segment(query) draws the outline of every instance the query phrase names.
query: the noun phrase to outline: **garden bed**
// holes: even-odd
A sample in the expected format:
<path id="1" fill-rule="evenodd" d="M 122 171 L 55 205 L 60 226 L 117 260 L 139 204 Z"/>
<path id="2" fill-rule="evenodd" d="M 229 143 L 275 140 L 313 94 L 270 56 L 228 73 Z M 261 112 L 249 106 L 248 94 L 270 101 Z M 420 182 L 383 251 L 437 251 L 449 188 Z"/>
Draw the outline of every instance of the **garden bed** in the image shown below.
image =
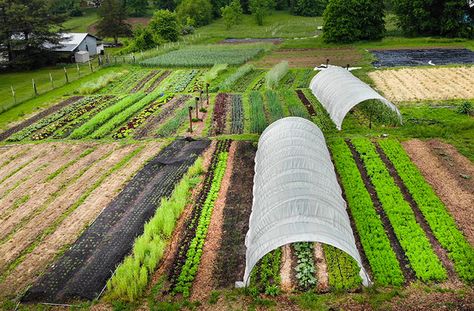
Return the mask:
<path id="1" fill-rule="evenodd" d="M 373 50 L 369 51 L 378 59 L 372 64 L 376 67 L 385 67 L 408 66 L 437 65 L 460 64 L 474 64 L 474 52 L 468 49 L 439 49 L 408 49 L 386 50 Z"/>

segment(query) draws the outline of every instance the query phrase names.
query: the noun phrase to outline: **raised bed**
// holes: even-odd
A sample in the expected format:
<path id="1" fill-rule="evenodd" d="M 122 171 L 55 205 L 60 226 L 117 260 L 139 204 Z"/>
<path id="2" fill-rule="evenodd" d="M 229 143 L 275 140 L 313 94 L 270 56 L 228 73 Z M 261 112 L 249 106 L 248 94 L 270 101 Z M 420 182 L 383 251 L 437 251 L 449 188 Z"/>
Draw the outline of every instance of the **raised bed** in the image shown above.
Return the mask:
<path id="1" fill-rule="evenodd" d="M 135 238 L 143 233 L 143 225 L 155 212 L 156 207 L 162 198 L 170 195 L 174 188 L 176 182 L 180 180 L 189 167 L 209 144 L 209 141 L 197 141 L 177 140 L 167 147 L 151 161 L 130 181 L 122 192 L 109 204 L 95 221 L 81 236 L 73 245 L 27 292 L 22 300 L 40 302 L 66 302 L 72 299 L 80 298 L 91 300 L 96 298 L 102 291 L 115 268 L 131 250 Z"/>

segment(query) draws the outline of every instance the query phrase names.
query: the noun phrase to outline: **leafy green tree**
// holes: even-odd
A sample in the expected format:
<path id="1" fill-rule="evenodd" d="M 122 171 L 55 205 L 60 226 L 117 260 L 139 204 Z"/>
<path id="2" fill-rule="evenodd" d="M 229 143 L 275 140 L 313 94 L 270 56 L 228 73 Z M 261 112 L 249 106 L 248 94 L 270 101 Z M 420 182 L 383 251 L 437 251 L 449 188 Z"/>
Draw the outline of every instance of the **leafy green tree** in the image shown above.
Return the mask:
<path id="1" fill-rule="evenodd" d="M 209 24 L 212 20 L 213 13 L 213 9 L 211 4 L 209 0 L 183 0 L 178 6 L 176 10 L 178 18 L 184 25 L 189 17 L 195 24 L 191 26 L 203 26 Z"/>
<path id="2" fill-rule="evenodd" d="M 160 10 L 155 12 L 150 22 L 148 28 L 149 26 L 151 32 L 157 34 L 162 40 L 167 41 L 175 42 L 179 39 L 180 27 L 176 13 L 172 12 L 168 10 Z"/>
<path id="3" fill-rule="evenodd" d="M 64 20 L 64 16 L 49 10 L 50 8 L 47 2 L 43 0 L 0 0 L 0 54 L 5 55 L 8 61 L 9 66 L 27 68 L 37 67 L 42 65 L 53 57 L 44 45 L 54 45 L 58 44 L 60 37 L 57 31 L 61 29 L 61 24 Z"/>
<path id="4" fill-rule="evenodd" d="M 144 16 L 146 13 L 148 5 L 148 0 L 127 0 L 127 8 L 130 13 L 131 16 Z"/>
<path id="5" fill-rule="evenodd" d="M 221 9 L 221 13 L 225 24 L 227 29 L 230 29 L 232 26 L 240 23 L 243 13 L 243 11 L 239 1 L 237 0 L 233 0 L 230 4 L 222 8 Z"/>
<path id="6" fill-rule="evenodd" d="M 275 5 L 275 1 L 273 0 L 250 0 L 249 3 L 249 7 L 250 11 L 255 18 L 258 25 L 263 25 L 264 21 L 264 18 L 269 15 L 272 9 L 274 9 Z"/>
<path id="7" fill-rule="evenodd" d="M 394 10 L 397 15 L 399 24 L 405 35 L 413 36 L 418 35 L 439 35 L 451 37 L 472 37 L 474 26 L 468 20 L 474 18 L 474 13 L 469 9 L 467 1 L 461 0 L 428 0 L 424 1 L 418 0 L 411 1 L 405 0 L 392 0 Z"/>
<path id="8" fill-rule="evenodd" d="M 99 10 L 100 20 L 97 25 L 98 35 L 105 37 L 110 37 L 114 38 L 114 41 L 117 45 L 119 36 L 128 36 L 132 34 L 131 28 L 130 24 L 126 23 L 127 16 L 125 7 L 122 4 L 120 0 L 104 0 Z"/>
<path id="9" fill-rule="evenodd" d="M 211 4 L 213 8 L 213 13 L 214 17 L 219 17 L 221 14 L 221 9 L 226 6 L 230 4 L 232 0 L 210 0 Z"/>
<path id="10" fill-rule="evenodd" d="M 383 0 L 330 0 L 323 15 L 323 26 L 324 30 L 323 37 L 326 42 L 348 43 L 360 40 L 374 40 L 382 38 L 385 30 L 384 15 L 384 5 Z"/>
<path id="11" fill-rule="evenodd" d="M 172 0 L 152 0 L 155 7 L 159 9 L 169 10 L 171 11 L 175 10 L 176 6 L 176 1 Z"/>
<path id="12" fill-rule="evenodd" d="M 323 13 L 328 3 L 328 0 L 290 0 L 290 10 L 292 14 L 300 16 L 321 16 Z"/>
<path id="13" fill-rule="evenodd" d="M 150 28 L 148 27 L 138 26 L 133 32 L 133 39 L 131 43 L 131 47 L 127 48 L 133 51 L 141 51 L 153 48 L 157 46 L 157 43 L 153 34 Z"/>

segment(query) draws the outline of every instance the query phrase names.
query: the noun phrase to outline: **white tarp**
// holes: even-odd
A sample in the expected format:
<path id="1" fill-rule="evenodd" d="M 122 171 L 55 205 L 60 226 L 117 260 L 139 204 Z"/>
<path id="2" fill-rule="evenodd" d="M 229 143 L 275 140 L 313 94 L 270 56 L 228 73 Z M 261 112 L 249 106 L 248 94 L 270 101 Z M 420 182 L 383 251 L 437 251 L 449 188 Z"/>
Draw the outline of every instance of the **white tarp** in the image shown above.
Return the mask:
<path id="1" fill-rule="evenodd" d="M 401 122 L 401 115 L 396 106 L 379 94 L 368 85 L 356 77 L 347 70 L 343 68 L 334 66 L 328 68 L 323 70 L 314 77 L 310 84 L 310 88 L 315 96 L 328 112 L 331 118 L 340 131 L 343 121 L 347 113 L 355 106 L 367 100 L 374 99 L 380 101 L 392 110 L 396 112 Z"/>
<path id="2" fill-rule="evenodd" d="M 297 117 L 289 117 L 274 122 L 261 135 L 255 160 L 255 169 L 252 212 L 250 217 L 249 230 L 246 236 L 246 265 L 243 283 L 248 286 L 250 273 L 255 265 L 264 255 L 281 246 L 296 242 L 321 242 L 338 248 L 353 257 L 361 268 L 360 274 L 366 287 L 371 281 L 362 266 L 360 256 L 357 250 L 346 207 L 325 140 L 321 130 L 310 121 Z"/>

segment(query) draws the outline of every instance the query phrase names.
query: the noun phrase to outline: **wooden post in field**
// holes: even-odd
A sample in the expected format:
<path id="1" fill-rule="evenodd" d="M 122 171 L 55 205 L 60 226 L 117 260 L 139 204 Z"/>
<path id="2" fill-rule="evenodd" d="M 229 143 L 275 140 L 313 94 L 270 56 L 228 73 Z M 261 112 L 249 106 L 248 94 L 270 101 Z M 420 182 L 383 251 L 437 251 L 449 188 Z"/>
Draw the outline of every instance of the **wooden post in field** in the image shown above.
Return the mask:
<path id="1" fill-rule="evenodd" d="M 79 78 L 81 75 L 80 68 L 77 62 L 76 65 L 77 71 Z"/>
<path id="2" fill-rule="evenodd" d="M 11 88 L 12 96 L 14 101 L 14 105 L 16 105 L 16 94 L 12 85 L 11 84 Z"/>
<path id="3" fill-rule="evenodd" d="M 39 95 L 38 94 L 38 93 L 35 81 L 34 80 L 33 78 L 32 80 L 32 84 L 35 96 Z"/>
<path id="4" fill-rule="evenodd" d="M 93 67 L 91 62 L 89 59 L 89 63 L 90 71 L 93 72 Z"/>
<path id="5" fill-rule="evenodd" d="M 135 56 L 136 55 L 132 54 L 133 63 L 135 63 L 136 59 L 135 61 Z"/>
<path id="6" fill-rule="evenodd" d="M 329 64 L 329 58 L 327 58 L 326 61 L 326 68 L 328 68 Z"/>
<path id="7" fill-rule="evenodd" d="M 65 75 L 66 83 L 69 83 L 69 80 L 66 68 L 64 67 L 63 67 Z"/>
<path id="8" fill-rule="evenodd" d="M 198 108 L 199 102 L 199 97 L 195 97 L 195 103 L 196 115 L 196 119 L 199 119 L 199 113 L 198 115 L 199 111 L 199 106 Z"/>
<path id="9" fill-rule="evenodd" d="M 51 73 L 49 73 L 50 82 L 51 84 L 53 90 L 54 88 L 54 83 Z"/>
<path id="10" fill-rule="evenodd" d="M 98 57 L 98 66 L 100 67 L 102 64 L 102 58 L 100 54 Z"/>
<path id="11" fill-rule="evenodd" d="M 200 93 L 200 97 L 199 101 L 200 99 L 200 105 L 202 109 L 203 106 L 203 96 L 204 92 L 201 88 Z"/>
<path id="12" fill-rule="evenodd" d="M 189 120 L 190 126 L 188 130 L 192 133 L 193 132 L 192 125 L 192 108 L 193 110 L 192 106 L 190 106 L 188 107 L 189 111 Z"/>
<path id="13" fill-rule="evenodd" d="M 350 64 L 347 64 L 346 70 L 347 69 L 349 72 Z"/>
<path id="14" fill-rule="evenodd" d="M 206 99 L 207 103 L 207 108 L 209 105 L 209 88 L 210 84 L 208 83 L 206 83 L 206 95 L 207 101 Z"/>

